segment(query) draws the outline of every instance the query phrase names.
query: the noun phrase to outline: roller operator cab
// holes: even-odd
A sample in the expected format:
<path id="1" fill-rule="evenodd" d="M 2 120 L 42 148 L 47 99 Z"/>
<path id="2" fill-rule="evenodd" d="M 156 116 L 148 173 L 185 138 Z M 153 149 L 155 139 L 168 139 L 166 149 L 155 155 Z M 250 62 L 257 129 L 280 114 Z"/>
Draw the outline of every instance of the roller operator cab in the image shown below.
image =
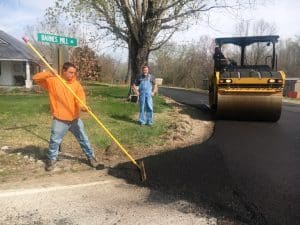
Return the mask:
<path id="1" fill-rule="evenodd" d="M 283 90 L 285 79 L 285 75 L 283 71 L 276 71 L 277 64 L 275 46 L 278 41 L 279 36 L 257 36 L 241 37 L 219 38 L 215 39 L 216 46 L 214 56 L 214 73 L 210 76 L 209 83 L 209 103 L 212 111 L 219 119 L 246 120 L 251 120 L 276 121 L 280 118 L 281 113 Z M 224 56 L 223 52 L 227 52 L 232 57 Z"/>

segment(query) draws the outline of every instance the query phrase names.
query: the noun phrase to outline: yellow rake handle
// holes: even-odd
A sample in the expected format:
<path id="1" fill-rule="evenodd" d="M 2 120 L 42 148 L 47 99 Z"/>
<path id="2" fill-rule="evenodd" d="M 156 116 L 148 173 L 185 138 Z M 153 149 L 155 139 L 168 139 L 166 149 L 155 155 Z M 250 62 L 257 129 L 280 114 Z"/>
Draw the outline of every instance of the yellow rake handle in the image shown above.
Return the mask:
<path id="1" fill-rule="evenodd" d="M 120 148 L 125 154 L 132 162 L 135 165 L 139 168 L 141 168 L 135 160 L 121 144 L 112 134 L 97 117 L 89 108 L 76 94 L 66 82 L 48 63 L 42 56 L 32 45 L 29 41 L 29 39 L 25 37 L 23 37 L 23 39 L 28 46 L 32 49 L 45 64 L 55 75 L 72 94 L 88 112 L 95 120 L 100 126 L 100 127 L 104 129 L 104 130 L 109 136 Z"/>

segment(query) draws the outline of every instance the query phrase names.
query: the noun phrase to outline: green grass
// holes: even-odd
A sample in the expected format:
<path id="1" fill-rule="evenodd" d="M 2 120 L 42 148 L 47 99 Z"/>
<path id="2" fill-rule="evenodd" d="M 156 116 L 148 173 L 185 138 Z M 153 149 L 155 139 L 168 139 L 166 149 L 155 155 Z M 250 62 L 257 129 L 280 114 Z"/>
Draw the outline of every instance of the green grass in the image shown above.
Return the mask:
<path id="1" fill-rule="evenodd" d="M 92 110 L 104 124 L 123 145 L 138 147 L 148 147 L 155 144 L 159 144 L 163 142 L 162 137 L 167 130 L 167 128 L 171 122 L 171 118 L 168 115 L 169 107 L 161 97 L 154 97 L 154 109 L 155 113 L 154 118 L 155 123 L 153 127 L 139 126 L 137 122 L 138 110 L 138 104 L 127 102 L 126 98 L 128 91 L 128 87 L 103 85 L 98 83 L 94 84 L 90 83 L 85 88 L 87 95 L 87 101 Z M 0 91 L 0 146 L 8 145 L 9 146 L 23 146 L 30 145 L 47 147 L 50 134 L 51 118 L 47 93 L 37 94 L 31 92 L 12 89 L 11 91 Z M 83 116 L 86 130 L 93 146 L 100 148 L 104 148 L 112 142 L 106 134 L 90 116 Z M 69 142 L 69 138 L 65 138 L 64 143 Z"/>

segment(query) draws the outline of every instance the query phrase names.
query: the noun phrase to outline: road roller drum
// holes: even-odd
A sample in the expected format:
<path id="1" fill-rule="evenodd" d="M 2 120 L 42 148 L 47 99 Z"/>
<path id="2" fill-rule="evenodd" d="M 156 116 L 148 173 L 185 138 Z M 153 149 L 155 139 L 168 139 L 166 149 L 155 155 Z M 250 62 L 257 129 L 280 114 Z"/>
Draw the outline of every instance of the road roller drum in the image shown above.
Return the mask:
<path id="1" fill-rule="evenodd" d="M 221 119 L 247 120 L 277 121 L 280 118 L 281 112 L 282 96 L 277 94 L 278 95 L 263 94 L 257 95 L 257 93 L 237 93 L 233 94 L 218 94 L 218 100 L 217 117 Z"/>
<path id="2" fill-rule="evenodd" d="M 243 120 L 276 121 L 280 118 L 281 113 L 283 90 L 285 79 L 285 72 L 275 70 L 276 59 L 275 50 L 275 45 L 278 41 L 279 36 L 253 36 L 250 37 L 217 38 L 214 59 L 214 73 L 210 76 L 209 89 L 209 100 L 211 111 L 220 119 Z M 267 42 L 266 47 L 272 45 L 272 56 L 267 55 L 265 58 L 265 64 L 256 64 L 251 65 L 244 63 L 250 60 L 245 60 L 245 51 L 247 46 L 262 42 Z M 226 58 L 223 54 L 221 49 L 223 44 L 233 44 L 240 47 L 240 65 L 233 60 Z M 266 61 L 271 58 L 270 65 Z"/>

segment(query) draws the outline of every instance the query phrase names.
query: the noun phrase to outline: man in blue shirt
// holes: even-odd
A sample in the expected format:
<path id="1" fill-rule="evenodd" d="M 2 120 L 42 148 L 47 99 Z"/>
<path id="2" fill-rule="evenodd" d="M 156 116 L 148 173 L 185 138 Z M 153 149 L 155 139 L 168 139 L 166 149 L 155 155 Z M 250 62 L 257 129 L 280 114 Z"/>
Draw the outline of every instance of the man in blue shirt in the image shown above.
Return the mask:
<path id="1" fill-rule="evenodd" d="M 135 94 L 139 96 L 139 102 L 140 108 L 139 121 L 141 125 L 145 125 L 146 124 L 151 126 L 153 122 L 153 103 L 152 96 L 156 95 L 157 89 L 157 88 L 155 84 L 155 79 L 149 72 L 149 67 L 147 66 L 143 66 L 142 69 L 142 74 L 139 75 L 135 81 L 132 87 Z M 146 117 L 145 119 L 145 115 L 146 113 Z M 138 86 L 139 88 L 136 87 Z"/>

